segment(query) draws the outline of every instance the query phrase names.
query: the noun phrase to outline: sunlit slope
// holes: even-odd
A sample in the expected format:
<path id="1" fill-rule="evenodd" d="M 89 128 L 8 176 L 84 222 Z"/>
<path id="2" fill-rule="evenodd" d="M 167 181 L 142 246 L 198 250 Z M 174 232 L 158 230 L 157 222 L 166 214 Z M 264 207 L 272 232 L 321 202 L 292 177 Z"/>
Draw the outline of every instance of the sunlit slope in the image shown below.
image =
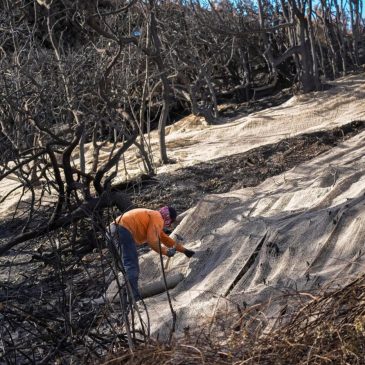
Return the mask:
<path id="1" fill-rule="evenodd" d="M 186 326 L 193 326 L 208 319 L 218 303 L 249 305 L 281 298 L 267 308 L 267 324 L 272 324 L 286 301 L 284 294 L 293 293 L 304 293 L 330 286 L 343 285 L 365 270 L 365 167 L 365 133 L 361 133 L 330 151 L 281 175 L 268 180 L 254 188 L 249 188 L 221 195 L 211 195 L 202 200 L 184 219 L 176 231 L 185 237 L 188 247 L 196 250 L 197 254 L 190 260 L 180 254 L 169 260 L 168 272 L 180 271 L 186 278 L 171 293 L 174 307 L 178 314 L 178 327 L 181 331 Z M 159 330 L 169 323 L 171 318 L 165 294 L 147 300 L 154 329 Z M 149 253 L 141 264 L 142 284 L 161 276 L 157 254 Z"/>
<path id="2" fill-rule="evenodd" d="M 221 124 L 210 126 L 204 124 L 203 118 L 195 117 L 191 115 L 166 128 L 166 140 L 168 157 L 175 159 L 176 163 L 163 166 L 159 164 L 159 149 L 157 132 L 153 131 L 150 136 L 144 137 L 150 142 L 153 153 L 153 160 L 158 172 L 164 172 L 225 156 L 236 154 L 265 144 L 274 143 L 286 138 L 295 136 L 299 134 L 312 132 L 320 130 L 328 130 L 355 120 L 365 119 L 365 74 L 359 74 L 345 77 L 331 82 L 332 88 L 324 91 L 294 96 L 284 104 L 244 116 L 228 119 L 222 119 Z M 125 155 L 125 163 L 129 178 L 141 172 L 142 163 L 134 146 Z M 100 161 L 108 161 L 111 145 L 106 145 L 102 150 Z M 92 146 L 85 146 L 88 153 L 88 167 L 92 166 Z M 120 167 L 117 179 L 122 180 L 126 177 L 125 170 Z"/>
<path id="3" fill-rule="evenodd" d="M 159 162 L 159 150 L 157 131 L 152 132 L 150 136 L 145 136 L 146 140 L 150 141 L 153 154 L 152 160 L 157 172 L 164 172 L 225 156 L 240 153 L 265 144 L 274 143 L 286 138 L 300 134 L 323 130 L 328 130 L 355 120 L 365 119 L 365 74 L 359 74 L 345 77 L 331 82 L 332 88 L 324 91 L 295 96 L 282 105 L 270 108 L 242 117 L 238 116 L 232 119 L 222 119 L 220 125 L 208 126 L 203 123 L 202 119 L 191 115 L 166 128 L 166 140 L 168 157 L 175 159 L 176 163 L 161 166 Z M 18 200 L 22 193 L 21 189 L 11 192 L 16 186 L 17 176 L 12 175 L 0 183 L 0 198 L 7 196 L 0 206 L 0 218 L 4 219 L 13 213 L 18 204 Z M 139 175 L 143 170 L 143 164 L 135 147 L 131 147 L 120 161 L 117 177 L 114 179 L 114 183 Z M 99 160 L 99 166 L 108 161 L 111 153 L 114 149 L 111 143 L 107 143 L 101 149 Z M 93 148 L 91 143 L 85 145 L 87 169 L 90 172 L 93 162 Z M 18 207 L 26 209 L 31 198 L 30 192 L 26 191 L 22 197 L 22 202 Z M 73 155 L 75 165 L 79 166 L 79 154 L 76 149 Z M 53 191 L 50 191 L 49 201 L 54 201 Z M 36 194 L 41 192 L 36 189 Z"/>

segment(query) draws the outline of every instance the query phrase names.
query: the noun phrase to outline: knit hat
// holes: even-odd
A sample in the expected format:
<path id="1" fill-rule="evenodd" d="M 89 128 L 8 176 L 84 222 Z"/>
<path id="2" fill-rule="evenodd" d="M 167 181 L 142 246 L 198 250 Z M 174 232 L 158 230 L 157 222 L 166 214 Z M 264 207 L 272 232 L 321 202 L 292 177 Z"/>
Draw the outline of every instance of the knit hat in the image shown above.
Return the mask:
<path id="1" fill-rule="evenodd" d="M 169 227 L 176 219 L 177 215 L 176 211 L 173 207 L 167 206 L 165 206 L 160 209 L 159 210 L 160 213 L 164 221 L 164 225 L 167 227 Z"/>

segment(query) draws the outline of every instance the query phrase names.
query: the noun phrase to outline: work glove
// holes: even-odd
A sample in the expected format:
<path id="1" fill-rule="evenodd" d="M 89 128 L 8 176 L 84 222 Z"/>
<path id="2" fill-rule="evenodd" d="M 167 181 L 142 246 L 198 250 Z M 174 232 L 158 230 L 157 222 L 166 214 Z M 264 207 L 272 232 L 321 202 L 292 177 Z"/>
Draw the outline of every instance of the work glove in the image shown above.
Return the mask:
<path id="1" fill-rule="evenodd" d="M 176 248 L 174 247 L 172 248 L 168 248 L 167 251 L 166 255 L 169 257 L 173 257 L 174 256 L 176 252 Z"/>
<path id="2" fill-rule="evenodd" d="M 191 250 L 185 249 L 184 254 L 189 258 L 191 258 L 195 253 L 196 252 Z"/>

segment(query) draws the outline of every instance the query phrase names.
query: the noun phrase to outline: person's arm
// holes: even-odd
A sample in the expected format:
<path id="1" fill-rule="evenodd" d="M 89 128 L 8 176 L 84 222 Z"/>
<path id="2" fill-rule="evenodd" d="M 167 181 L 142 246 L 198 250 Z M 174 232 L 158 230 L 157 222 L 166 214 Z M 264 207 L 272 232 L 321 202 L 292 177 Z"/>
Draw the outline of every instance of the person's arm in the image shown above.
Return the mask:
<path id="1" fill-rule="evenodd" d="M 161 242 L 161 250 L 163 255 L 167 256 L 167 248 L 165 247 L 171 248 L 175 247 L 177 251 L 184 253 L 186 251 L 182 245 L 178 244 L 171 238 L 163 232 L 163 224 L 159 224 L 159 222 L 156 222 L 151 218 L 148 228 L 147 235 L 147 242 L 151 248 L 159 254 L 160 251 L 159 239 Z"/>
<path id="2" fill-rule="evenodd" d="M 151 217 L 150 220 L 147 231 L 147 242 L 148 244 L 151 248 L 152 249 L 158 253 L 160 253 L 159 237 L 159 233 L 161 229 L 158 224 L 155 223 Z M 161 245 L 161 251 L 163 255 L 167 256 L 167 250 L 165 246 Z"/>
<path id="3" fill-rule="evenodd" d="M 168 251 L 166 247 L 173 248 L 180 252 L 185 254 L 189 259 L 195 252 L 185 248 L 163 232 L 163 222 L 160 223 L 158 220 L 155 220 L 151 217 L 148 228 L 147 235 L 147 242 L 151 248 L 158 253 L 160 252 L 160 246 L 159 241 L 161 241 L 161 251 L 163 255 L 168 256 L 167 251 Z"/>

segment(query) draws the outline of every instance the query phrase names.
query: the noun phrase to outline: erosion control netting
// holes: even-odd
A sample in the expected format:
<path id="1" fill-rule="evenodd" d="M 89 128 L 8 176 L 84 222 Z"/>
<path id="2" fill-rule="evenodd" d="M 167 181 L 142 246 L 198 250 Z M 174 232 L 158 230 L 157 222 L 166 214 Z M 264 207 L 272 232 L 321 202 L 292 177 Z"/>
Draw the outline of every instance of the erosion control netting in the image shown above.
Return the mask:
<path id="1" fill-rule="evenodd" d="M 190 116 L 183 119 L 171 126 L 167 127 L 166 140 L 169 157 L 174 159 L 177 163 L 160 166 L 158 162 L 159 158 L 159 148 L 157 131 L 150 134 L 155 164 L 159 173 L 177 169 L 181 167 L 192 166 L 200 162 L 204 162 L 221 157 L 234 155 L 267 144 L 275 143 L 283 139 L 305 133 L 310 133 L 322 130 L 329 130 L 356 120 L 363 120 L 365 112 L 365 73 L 342 78 L 331 83 L 332 88 L 324 91 L 294 96 L 283 104 L 244 116 L 238 115 L 234 118 L 221 118 L 221 124 L 210 126 L 205 125 L 201 118 Z M 126 164 L 131 177 L 142 164 L 135 149 L 131 149 L 126 154 Z M 122 170 L 118 178 L 123 178 Z M 104 158 L 108 157 L 106 149 Z"/>
<path id="2" fill-rule="evenodd" d="M 332 290 L 349 282 L 364 269 L 363 252 L 364 132 L 332 150 L 281 175 L 270 178 L 260 185 L 218 195 L 208 195 L 188 212 L 176 232 L 184 237 L 186 246 L 198 252 L 190 261 L 181 253 L 164 263 L 169 276 L 180 272 L 185 278 L 170 292 L 172 305 L 177 314 L 176 333 L 182 334 L 207 323 L 211 317 L 219 323 L 218 318 L 249 333 L 261 333 L 276 328 L 278 323 L 285 323 L 296 308 L 318 291 Z M 43 257 L 41 243 L 27 242 L 24 246 L 0 258 L 2 282 L 0 324 L 8 358 L 14 363 L 56 359 L 81 359 L 102 356 L 113 348 L 113 344 L 127 346 L 127 339 L 120 330 L 125 322 L 122 309 L 118 304 L 94 306 L 89 302 L 81 303 L 81 298 L 97 298 L 105 284 L 104 269 L 96 267 L 101 254 L 93 252 L 94 262 L 66 255 L 50 257 L 45 268 L 38 262 L 30 261 L 35 252 Z M 282 105 L 222 124 L 209 127 L 202 124 L 198 130 L 186 120 L 171 127 L 167 139 L 169 153 L 177 160 L 177 164 L 161 167 L 159 171 L 191 166 L 220 157 L 236 155 L 245 151 L 303 133 L 332 129 L 357 120 L 365 120 L 364 76 L 356 75 L 334 82 L 335 87 L 324 92 L 295 97 Z M 153 334 L 165 339 L 170 332 L 172 321 L 166 293 L 146 299 Z M 159 258 L 154 252 L 141 256 L 141 287 L 161 278 Z M 2 219 L 18 205 L 19 196 L 7 195 L 15 180 L 7 180 L 1 187 L 1 195 L 8 197 L 0 209 Z M 140 163 L 133 150 L 126 154 L 126 163 L 132 176 Z M 237 308 L 259 311 L 237 325 L 235 315 Z M 69 232 L 60 233 L 60 237 L 54 237 L 54 252 Z M 71 268 L 66 274 L 58 268 L 60 260 Z M 28 207 L 28 197 L 24 194 L 19 209 Z M 92 148 L 86 145 L 86 150 L 91 154 Z M 0 240 L 7 240 L 5 231 Z M 106 146 L 104 153 L 107 159 L 108 150 Z"/>
<path id="3" fill-rule="evenodd" d="M 159 160 L 159 139 L 156 130 L 145 138 L 151 143 L 152 161 L 158 173 L 174 171 L 182 167 L 193 166 L 201 162 L 205 162 L 222 157 L 232 156 L 267 144 L 276 143 L 284 139 L 306 133 L 311 133 L 326 130 L 330 130 L 357 120 L 363 120 L 365 113 L 365 74 L 358 74 L 345 77 L 332 82 L 329 90 L 294 96 L 284 103 L 280 105 L 246 115 L 227 118 L 222 117 L 221 124 L 210 126 L 205 125 L 200 117 L 189 116 L 166 128 L 166 144 L 169 157 L 175 160 L 174 164 L 160 165 Z M 134 146 L 128 150 L 120 163 L 120 168 L 114 183 L 123 181 L 140 174 L 143 165 L 138 148 Z M 0 218 L 9 217 L 9 211 L 14 211 L 18 205 L 19 193 L 9 194 L 5 202 L 0 205 Z M 0 185 L 0 196 L 4 196 L 18 184 L 16 175 L 11 175 Z M 100 152 L 99 160 L 100 164 L 106 163 L 110 157 L 110 152 L 115 146 L 111 143 L 105 145 Z M 90 143 L 85 145 L 86 159 L 86 169 L 91 170 L 93 163 L 93 147 Z M 30 193 L 24 195 L 22 201 L 19 205 L 19 209 L 27 209 L 30 198 Z M 79 157 L 76 150 L 74 162 L 77 167 Z M 126 166 L 126 170 L 121 167 Z"/>
<path id="4" fill-rule="evenodd" d="M 168 345 L 154 342 L 138 347 L 133 354 L 125 351 L 116 355 L 110 356 L 102 363 L 112 365 L 133 365 L 151 363 L 158 365 L 162 364 L 187 365 L 213 364 L 218 365 L 293 364 L 363 364 L 365 356 L 365 321 L 364 317 L 365 303 L 364 298 L 365 280 L 363 276 L 343 288 L 327 293 L 322 292 L 316 297 L 312 296 L 309 304 L 303 305 L 297 295 L 299 310 L 295 316 L 279 329 L 263 335 L 258 332 L 247 331 L 246 323 L 257 321 L 260 311 L 269 304 L 229 312 L 226 316 L 215 312 L 211 314 L 211 321 L 207 325 L 192 333 L 185 331 L 184 337 Z M 227 326 L 227 315 L 238 320 L 233 326 Z"/>
<path id="5" fill-rule="evenodd" d="M 177 331 L 183 332 L 184 328 L 196 326 L 217 308 L 233 305 L 248 306 L 271 301 L 263 314 L 260 325 L 263 330 L 267 331 L 291 314 L 293 307 L 285 301 L 283 294 L 312 293 L 324 287 L 328 290 L 345 285 L 365 269 L 364 247 L 365 181 L 364 172 L 365 134 L 361 133 L 327 153 L 276 177 L 267 180 L 256 188 L 248 188 L 220 195 L 208 195 L 183 219 L 176 232 L 185 238 L 187 248 L 196 250 L 196 255 L 190 260 L 178 253 L 174 258 L 166 259 L 165 266 L 169 274 L 180 272 L 185 276 L 184 280 L 170 291 L 174 308 L 177 313 Z M 171 324 L 171 314 L 165 293 L 145 300 L 151 319 L 153 332 L 162 335 L 169 332 Z M 158 255 L 152 252 L 141 258 L 141 287 L 161 276 Z"/>

